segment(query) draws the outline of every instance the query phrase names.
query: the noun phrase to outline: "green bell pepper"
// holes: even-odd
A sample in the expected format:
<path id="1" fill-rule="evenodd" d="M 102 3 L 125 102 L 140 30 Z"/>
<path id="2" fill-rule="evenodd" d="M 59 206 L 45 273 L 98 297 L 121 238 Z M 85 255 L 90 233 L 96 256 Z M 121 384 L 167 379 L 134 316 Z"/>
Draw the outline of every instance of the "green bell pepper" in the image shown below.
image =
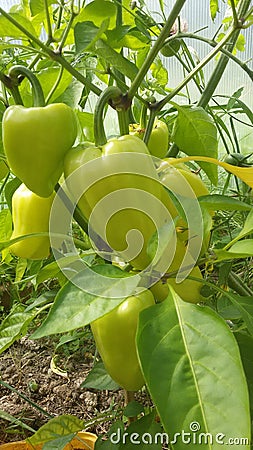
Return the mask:
<path id="1" fill-rule="evenodd" d="M 144 384 L 144 380 L 138 359 L 135 340 L 139 315 L 140 312 L 150 306 L 154 305 L 154 297 L 150 291 L 146 290 L 145 291 L 127 298 L 117 307 L 108 313 L 91 323 L 91 327 L 99 353 L 108 372 L 113 379 L 122 387 L 128 391 L 135 391 L 141 389 Z"/>
<path id="2" fill-rule="evenodd" d="M 78 146 L 67 153 L 64 163 L 64 173 L 69 191 L 75 197 L 80 190 L 80 186 L 85 184 L 88 179 L 90 186 L 78 201 L 78 206 L 88 221 L 97 204 L 104 198 L 108 198 L 107 206 L 101 206 L 95 213 L 95 231 L 115 252 L 124 252 L 124 260 L 130 262 L 137 269 L 144 269 L 151 261 L 147 253 L 147 246 L 149 240 L 156 230 L 156 225 L 152 219 L 156 217 L 160 221 L 160 211 L 161 205 L 158 200 L 161 196 L 162 187 L 159 183 L 155 168 L 151 159 L 146 145 L 137 136 L 124 135 L 117 139 L 111 139 L 101 148 L 90 146 Z M 147 203 L 147 194 L 151 202 L 151 196 L 158 201 L 149 206 L 150 217 L 142 210 L 144 201 Z M 125 238 L 130 230 L 137 230 L 139 234 L 132 236 L 132 241 L 128 249 L 128 243 Z M 143 239 L 142 248 L 137 256 L 132 254 L 139 246 L 140 232 Z M 109 195 L 117 192 L 118 196 L 116 201 Z M 90 165 L 85 163 L 96 158 L 96 163 Z M 70 176 L 76 169 L 80 169 L 75 177 Z M 115 212 L 108 217 L 108 212 L 113 207 Z M 131 158 L 126 159 L 125 154 Z M 134 154 L 132 159 L 130 153 Z"/>
<path id="3" fill-rule="evenodd" d="M 3 145 L 9 167 L 13 172 L 28 188 L 39 196 L 44 197 L 48 197 L 52 194 L 53 190 L 63 171 L 63 159 L 65 154 L 72 146 L 76 138 L 77 131 L 77 127 L 75 115 L 70 107 L 62 103 L 48 105 L 44 107 L 32 107 L 28 108 L 18 105 L 12 105 L 4 112 L 2 125 L 3 129 Z"/>
<path id="4" fill-rule="evenodd" d="M 150 154 L 158 158 L 164 158 L 168 150 L 169 140 L 169 133 L 167 125 L 164 121 L 160 120 L 156 120 L 151 133 L 147 144 Z M 146 129 L 137 124 L 132 124 L 129 126 L 130 134 L 136 136 L 143 140 L 145 130 Z"/>
<path id="5" fill-rule="evenodd" d="M 51 207 L 54 199 L 55 194 L 53 193 L 48 198 L 38 196 L 27 188 L 25 184 L 21 184 L 14 193 L 12 199 L 13 232 L 11 238 L 12 239 L 29 234 L 47 232 L 49 231 L 49 220 Z M 18 241 L 10 246 L 10 251 L 15 255 L 26 259 L 39 260 L 48 257 L 50 252 L 50 240 L 48 236 L 36 236 Z"/>

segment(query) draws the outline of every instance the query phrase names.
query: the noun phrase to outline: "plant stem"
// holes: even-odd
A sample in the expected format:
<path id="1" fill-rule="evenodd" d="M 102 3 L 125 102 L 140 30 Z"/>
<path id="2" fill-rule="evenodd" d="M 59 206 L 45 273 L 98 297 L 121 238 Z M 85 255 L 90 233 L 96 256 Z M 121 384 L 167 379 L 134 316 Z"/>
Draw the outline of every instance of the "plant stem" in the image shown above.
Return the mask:
<path id="1" fill-rule="evenodd" d="M 117 111 L 119 127 L 120 131 L 120 136 L 129 134 L 129 117 L 128 110 L 120 110 L 118 111 Z"/>
<path id="2" fill-rule="evenodd" d="M 206 108 L 212 96 L 224 73 L 227 65 L 230 59 L 223 53 L 220 57 L 218 62 L 216 66 L 200 99 L 197 105 Z M 231 40 L 229 44 L 229 48 L 232 53 L 233 49 L 239 36 L 241 27 L 237 26 L 241 22 L 241 18 L 246 14 L 252 0 L 241 0 L 238 12 L 239 21 L 233 24 L 233 32 L 231 36 Z"/>
<path id="3" fill-rule="evenodd" d="M 128 96 L 130 99 L 134 97 L 137 91 L 149 69 L 152 63 L 157 55 L 163 44 L 166 38 L 167 38 L 174 23 L 186 1 L 187 0 L 176 0 L 176 1 L 164 26 L 158 38 L 148 54 L 137 75 L 133 81 L 128 92 Z"/>
<path id="4" fill-rule="evenodd" d="M 4 182 L 3 180 L 0 188 L 0 197 L 4 191 L 6 185 L 10 177 L 10 171 L 6 176 L 4 180 Z"/>
<path id="5" fill-rule="evenodd" d="M 27 402 L 47 417 L 52 418 L 53 416 L 43 409 L 37 404 L 35 403 L 29 398 L 25 395 L 20 392 L 7 383 L 1 380 L 0 379 L 0 384 L 7 388 L 18 395 L 21 398 Z"/>
<path id="6" fill-rule="evenodd" d="M 52 29 L 50 17 L 49 11 L 48 0 L 44 0 L 44 5 L 46 16 L 47 25 L 47 29 L 48 41 L 49 39 L 52 43 L 53 36 L 52 33 Z"/>
<path id="7" fill-rule="evenodd" d="M 116 27 L 122 26 L 123 21 L 122 8 L 122 0 L 118 0 L 118 2 L 116 6 L 117 8 L 116 23 Z"/>
<path id="8" fill-rule="evenodd" d="M 25 76 L 30 82 L 32 86 L 33 97 L 34 107 L 46 106 L 45 105 L 45 101 L 43 91 L 39 81 L 38 80 L 34 74 L 27 68 L 23 66 L 17 65 L 10 68 L 9 73 L 9 77 L 12 79 L 16 79 L 18 84 L 18 79 L 19 75 Z"/>
<path id="9" fill-rule="evenodd" d="M 221 53 L 222 53 L 232 60 L 242 68 L 248 75 L 253 82 L 253 70 L 244 62 L 243 62 L 232 53 L 228 50 L 226 48 L 222 48 L 223 49 L 220 49 Z M 208 44 L 213 47 L 217 47 L 217 42 L 213 40 L 206 38 L 207 37 L 197 35 L 192 33 L 180 33 L 179 37 L 182 38 L 186 38 L 199 40 Z"/>
<path id="10" fill-rule="evenodd" d="M 244 296 L 253 296 L 253 291 L 252 293 L 251 289 L 246 286 L 243 285 L 241 280 L 235 273 L 231 271 L 228 276 L 228 286 L 237 292 L 239 295 Z"/>
<path id="11" fill-rule="evenodd" d="M 17 21 L 16 22 L 15 18 L 8 13 L 3 9 L 0 6 L 0 14 L 1 14 L 10 22 L 17 28 L 26 36 L 33 42 L 35 43 L 41 48 L 48 54 L 52 52 L 52 53 L 54 52 L 50 49 L 42 42 L 35 36 L 31 33 Z"/>
<path id="12" fill-rule="evenodd" d="M 146 129 L 147 121 L 147 111 L 148 103 L 143 103 L 141 108 L 140 119 L 140 128 L 145 130 Z"/>
<path id="13" fill-rule="evenodd" d="M 114 86 L 109 86 L 100 96 L 96 104 L 94 114 L 94 130 L 95 146 L 101 146 L 105 144 L 107 140 L 104 128 L 103 121 L 103 115 L 105 106 L 111 101 L 118 103 L 122 98 L 122 92 L 118 87 Z"/>
<path id="14" fill-rule="evenodd" d="M 239 22 L 238 18 L 235 4 L 234 0 L 230 0 L 231 7 L 233 15 L 233 19 L 235 27 L 237 27 Z"/>
<path id="15" fill-rule="evenodd" d="M 57 53 L 53 52 L 51 52 L 51 59 L 55 60 L 56 61 L 61 65 L 71 74 L 79 81 L 84 85 L 90 90 L 98 96 L 102 93 L 101 89 L 99 88 L 91 82 L 90 82 L 88 78 L 85 77 L 68 62 L 64 57 Z"/>
<path id="16" fill-rule="evenodd" d="M 97 95 L 101 95 L 101 90 L 91 82 L 73 67 L 71 65 L 68 61 L 59 54 L 55 52 L 31 33 L 4 10 L 0 6 L 0 13 L 6 18 L 17 28 L 26 36 L 33 42 L 39 46 L 51 59 L 57 61 L 70 73 L 79 81 L 89 89 Z"/>
<path id="17" fill-rule="evenodd" d="M 70 213 L 72 213 L 73 209 L 73 205 L 71 201 L 65 192 L 62 188 L 58 182 L 55 187 L 55 191 L 62 201 Z M 76 206 L 74 210 L 73 216 L 75 220 L 87 235 L 88 232 L 88 225 L 85 219 L 81 213 L 78 207 Z"/>
<path id="18" fill-rule="evenodd" d="M 67 39 L 67 38 L 72 26 L 72 24 L 75 18 L 78 14 L 74 10 L 73 0 L 72 2 L 71 7 L 71 15 L 66 28 L 65 29 L 63 33 L 63 35 L 57 52 L 61 54 L 62 52 L 62 50 Z"/>
<path id="19" fill-rule="evenodd" d="M 152 131 L 156 115 L 156 111 L 155 109 L 151 109 L 150 112 L 149 121 L 148 119 L 147 127 L 146 127 L 143 139 L 144 143 L 146 143 L 147 144 Z"/>
<path id="20" fill-rule="evenodd" d="M 132 391 L 128 391 L 124 389 L 125 405 L 127 406 L 129 403 L 134 401 L 135 399 L 135 393 Z M 128 424 L 130 424 L 138 419 L 136 418 L 138 417 L 128 417 Z"/>
<path id="21" fill-rule="evenodd" d="M 18 84 L 17 80 L 9 79 L 11 78 L 4 74 L 0 71 L 0 80 L 2 84 L 2 86 L 11 92 L 13 98 L 15 103 L 21 105 L 23 105 L 23 102 L 18 88 Z M 3 92 L 7 92 L 4 90 L 3 88 Z"/>
<path id="22" fill-rule="evenodd" d="M 8 107 L 8 103 L 7 103 L 5 98 L 1 96 L 0 97 L 0 101 L 4 106 L 6 109 Z"/>
<path id="23" fill-rule="evenodd" d="M 123 24 L 122 4 L 122 0 L 118 0 L 117 4 L 116 5 L 117 9 L 116 20 L 116 26 L 117 28 L 122 26 Z M 121 82 L 125 83 L 125 78 L 124 74 L 117 69 L 113 69 L 112 72 L 114 72 L 118 80 L 119 80 L 119 85 L 117 81 L 117 84 L 120 88 L 121 86 Z M 124 56 L 124 52 L 123 47 L 120 51 L 120 53 L 123 57 Z"/>
<path id="24" fill-rule="evenodd" d="M 59 73 L 55 82 L 50 91 L 45 100 L 45 103 L 48 104 L 49 102 L 49 101 L 56 90 L 59 84 L 62 77 L 63 71 L 64 70 L 62 66 L 60 66 L 60 68 Z"/>
<path id="25" fill-rule="evenodd" d="M 212 59 L 228 41 L 234 33 L 234 28 L 232 27 L 224 37 L 210 53 L 200 61 L 200 63 L 196 65 L 196 66 L 185 78 L 175 89 L 163 99 L 154 106 L 157 110 L 160 110 L 167 103 L 185 87 L 188 83 L 206 64 L 212 60 Z"/>
<path id="26" fill-rule="evenodd" d="M 62 0 L 60 1 L 59 12 L 56 25 L 56 29 L 59 29 L 61 25 L 62 15 L 63 14 L 64 0 Z"/>

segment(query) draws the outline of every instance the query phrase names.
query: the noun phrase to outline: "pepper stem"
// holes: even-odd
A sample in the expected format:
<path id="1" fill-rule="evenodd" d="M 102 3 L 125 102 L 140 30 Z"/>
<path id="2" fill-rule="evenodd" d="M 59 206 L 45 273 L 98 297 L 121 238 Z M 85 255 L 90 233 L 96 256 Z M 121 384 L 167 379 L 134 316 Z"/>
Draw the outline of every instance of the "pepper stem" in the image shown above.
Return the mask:
<path id="1" fill-rule="evenodd" d="M 103 121 L 103 115 L 105 106 L 111 101 L 113 106 L 119 103 L 122 98 L 122 92 L 118 87 L 114 86 L 109 86 L 99 97 L 95 107 L 94 116 L 94 131 L 95 145 L 100 146 L 104 145 L 107 141 Z"/>
<path id="2" fill-rule="evenodd" d="M 140 128 L 142 129 L 146 129 L 147 121 L 147 107 L 148 109 L 147 103 L 143 103 L 142 105 L 140 117 Z"/>
<path id="3" fill-rule="evenodd" d="M 19 65 L 15 65 L 10 69 L 8 74 L 11 79 L 18 79 L 19 75 L 26 77 L 30 82 L 32 87 L 33 97 L 33 101 L 34 107 L 36 107 L 45 106 L 45 102 L 44 95 L 41 85 L 39 81 L 31 70 L 23 66 Z"/>
<path id="4" fill-rule="evenodd" d="M 118 116 L 118 120 L 120 132 L 120 136 L 129 134 L 129 117 L 128 110 L 120 110 L 118 111 L 117 112 Z"/>

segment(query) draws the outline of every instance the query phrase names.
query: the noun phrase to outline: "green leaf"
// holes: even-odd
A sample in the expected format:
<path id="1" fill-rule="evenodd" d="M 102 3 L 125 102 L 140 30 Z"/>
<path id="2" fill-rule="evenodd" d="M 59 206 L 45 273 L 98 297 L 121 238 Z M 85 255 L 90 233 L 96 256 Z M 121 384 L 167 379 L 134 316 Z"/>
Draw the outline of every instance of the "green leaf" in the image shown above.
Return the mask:
<path id="1" fill-rule="evenodd" d="M 200 202 L 201 206 L 203 206 L 209 210 L 210 211 L 224 210 L 228 210 L 232 211 L 235 210 L 250 211 L 252 208 L 252 206 L 248 204 L 233 198 L 223 195 L 215 194 L 211 194 L 213 195 L 207 195 L 198 197 L 198 201 Z"/>
<path id="2" fill-rule="evenodd" d="M 196 107 L 180 106 L 173 103 L 178 111 L 178 116 L 174 126 L 172 138 L 181 151 L 190 156 L 205 156 L 217 158 L 217 150 L 218 146 L 217 131 L 215 124 L 206 111 L 201 107 Z M 217 172 L 217 167 L 212 164 L 201 162 L 198 164 L 203 168 L 212 183 L 217 184 L 218 177 Z"/>
<path id="3" fill-rule="evenodd" d="M 35 308 L 42 307 L 45 309 L 44 306 L 48 304 L 49 305 L 51 304 L 53 300 L 56 295 L 56 291 L 52 289 L 49 291 L 47 291 L 37 297 L 37 298 L 29 300 L 29 305 L 26 307 L 25 312 L 28 312 Z"/>
<path id="4" fill-rule="evenodd" d="M 107 39 L 107 43 L 111 45 L 110 46 L 114 47 L 114 46 L 118 47 L 119 44 L 118 44 L 125 35 L 127 35 L 131 27 L 128 25 L 120 25 L 111 30 L 107 30 L 105 34 L 106 34 Z"/>
<path id="5" fill-rule="evenodd" d="M 155 410 L 151 413 L 146 415 L 140 419 L 130 424 L 130 425 L 127 429 L 128 436 L 121 435 L 120 439 L 120 443 L 119 450 L 133 450 L 138 448 L 138 450 L 142 450 L 148 447 L 153 450 L 161 450 L 161 441 L 159 441 L 159 433 L 161 433 L 161 426 L 155 422 Z M 111 440 L 114 436 L 114 441 L 112 443 L 116 441 L 115 436 L 111 435 Z M 158 438 L 156 442 L 157 436 Z"/>
<path id="6" fill-rule="evenodd" d="M 150 68 L 151 70 L 152 76 L 160 86 L 165 87 L 168 83 L 168 72 L 166 68 L 164 67 L 160 58 L 156 58 L 155 62 L 152 63 Z"/>
<path id="7" fill-rule="evenodd" d="M 43 448 L 43 450 L 64 450 L 66 447 L 68 443 L 70 443 L 75 436 L 75 433 L 72 433 L 66 436 L 60 437 L 51 441 L 44 443 Z M 71 446 L 72 448 L 72 444 L 70 444 Z"/>
<path id="8" fill-rule="evenodd" d="M 74 24 L 78 22 L 90 21 L 94 23 L 95 26 L 100 27 L 102 22 L 108 18 L 110 19 L 110 28 L 116 25 L 115 24 L 116 13 L 117 9 L 115 4 L 113 2 L 106 0 L 94 0 L 88 4 L 82 9 L 80 13 L 74 21 Z"/>
<path id="9" fill-rule="evenodd" d="M 121 46 L 129 48 L 136 51 L 139 49 L 145 48 L 150 45 L 150 38 L 146 37 L 144 34 L 139 31 L 134 30 L 130 30 L 120 42 Z M 162 69 L 167 72 L 165 68 Z"/>
<path id="10" fill-rule="evenodd" d="M 26 35 L 22 32 L 5 17 L 1 15 L 0 16 L 0 37 L 26 38 L 27 39 Z M 9 13 L 9 15 L 23 27 L 33 35 L 36 36 L 36 33 L 31 21 L 26 17 L 20 14 L 16 13 Z"/>
<path id="11" fill-rule="evenodd" d="M 7 208 L 0 211 L 0 242 L 3 241 L 9 240 L 12 233 L 12 217 L 10 212 Z"/>
<path id="12" fill-rule="evenodd" d="M 27 333 L 28 326 L 35 316 L 35 312 L 33 311 L 25 312 L 25 307 L 22 305 L 15 305 L 12 309 L 8 316 L 3 320 L 0 326 L 0 354 L 8 348 L 17 340 L 21 337 Z"/>
<path id="13" fill-rule="evenodd" d="M 180 438 L 182 431 L 189 432 L 193 431 L 193 425 L 199 433 L 209 433 L 214 437 L 223 434 L 225 440 L 236 435 L 247 438 L 250 443 L 250 418 L 247 386 L 238 348 L 235 339 L 224 320 L 219 317 L 213 309 L 183 302 L 175 292 L 171 290 L 169 297 L 163 302 L 141 312 L 137 337 L 138 351 L 143 372 L 150 393 L 155 404 L 165 430 L 171 438 L 175 437 L 175 433 L 180 433 L 176 445 L 177 450 L 185 449 L 185 445 Z M 213 447 L 202 442 L 193 447 L 197 449 L 204 449 L 219 448 L 215 441 Z M 200 435 L 195 433 L 197 440 Z M 249 449 L 249 444 L 244 447 Z"/>
<path id="14" fill-rule="evenodd" d="M 46 99 L 49 94 L 54 86 L 57 82 L 59 77 L 60 69 L 59 67 L 56 67 L 47 67 L 43 69 L 39 72 L 36 75 L 41 85 Z M 53 102 L 66 91 L 67 87 L 71 84 L 72 76 L 68 71 L 64 70 L 63 71 L 60 78 L 56 88 L 50 97 L 49 102 L 51 103 Z M 30 84 L 28 80 L 24 80 L 22 84 L 20 89 L 21 95 L 27 107 L 33 105 L 33 97 Z"/>
<path id="15" fill-rule="evenodd" d="M 113 67 L 117 69 L 127 77 L 131 80 L 133 80 L 137 74 L 138 70 L 134 63 L 133 63 L 122 55 L 112 48 L 105 42 L 99 38 L 95 45 L 95 52 L 99 57 L 104 59 L 108 65 Z"/>
<path id="16" fill-rule="evenodd" d="M 76 432 L 80 431 L 84 426 L 84 422 L 76 417 L 69 415 L 62 415 L 49 420 L 46 424 L 39 428 L 39 429 L 29 440 L 29 444 L 36 445 L 57 439 L 58 439 L 64 436 L 68 437 L 68 440 L 64 443 L 70 442 Z"/>
<path id="17" fill-rule="evenodd" d="M 243 113 L 246 114 L 252 124 L 253 122 L 253 114 L 252 109 L 251 109 L 242 101 L 243 100 L 237 99 L 235 106 L 235 107 L 239 107 L 242 108 Z"/>
<path id="18" fill-rule="evenodd" d="M 95 365 L 91 370 L 85 380 L 81 385 L 82 388 L 90 388 L 100 390 L 115 390 L 119 389 L 119 385 L 113 380 L 107 372 L 102 361 L 98 361 Z"/>
<path id="19" fill-rule="evenodd" d="M 240 259 L 249 258 L 252 254 L 250 249 L 245 249 L 244 247 L 244 251 L 239 251 L 243 249 L 238 248 L 234 251 L 221 249 L 215 249 L 214 247 L 213 251 L 216 257 L 217 258 L 213 261 L 216 263 L 220 263 L 222 261 L 227 261 L 235 259 Z"/>
<path id="20" fill-rule="evenodd" d="M 241 238 L 246 236 L 251 233 L 252 233 L 253 229 L 253 210 L 252 208 L 248 215 L 244 223 L 244 225 L 242 229 L 237 237 L 239 237 Z"/>
<path id="21" fill-rule="evenodd" d="M 164 12 L 164 1 L 163 0 L 159 0 L 159 3 L 161 11 Z"/>
<path id="22" fill-rule="evenodd" d="M 210 14 L 213 21 L 215 20 L 216 16 L 219 11 L 219 0 L 210 0 Z"/>
<path id="23" fill-rule="evenodd" d="M 151 237 L 148 242 L 147 249 L 147 253 L 154 265 L 157 264 L 160 259 L 164 253 L 170 242 L 175 236 L 173 235 L 174 231 L 175 233 L 174 222 L 168 222 L 170 223 L 166 223 L 154 233 Z"/>
<path id="24" fill-rule="evenodd" d="M 83 139 L 92 142 L 94 142 L 94 124 L 93 126 L 94 118 L 94 114 L 92 113 L 80 111 L 77 111 L 77 116 L 79 120 L 82 130 L 83 135 Z"/>
<path id="25" fill-rule="evenodd" d="M 88 21 L 86 22 L 78 22 L 74 28 L 74 32 L 76 52 L 79 53 L 86 51 L 91 48 L 92 48 L 96 41 L 102 37 L 107 28 L 109 24 L 109 18 L 108 20 L 104 20 L 99 28 L 94 25 L 93 22 Z"/>
<path id="26" fill-rule="evenodd" d="M 78 108 L 79 102 L 82 97 L 83 91 L 84 91 L 84 87 L 82 83 L 77 80 L 73 78 L 71 82 L 63 93 L 59 96 L 57 98 L 55 101 L 61 103 L 61 102 L 66 104 L 72 108 L 73 109 L 77 110 Z"/>
<path id="27" fill-rule="evenodd" d="M 53 278 L 57 278 L 58 274 L 61 273 L 61 269 L 55 260 L 53 262 L 42 267 L 42 268 L 38 273 L 36 279 L 36 284 L 38 285 L 41 283 L 45 282 L 45 281 Z"/>
<path id="28" fill-rule="evenodd" d="M 122 14 L 123 18 L 122 22 L 126 25 L 132 25 L 132 27 L 135 23 L 135 13 L 133 10 L 133 8 L 130 8 L 130 5 L 129 0 L 122 0 Z"/>
<path id="29" fill-rule="evenodd" d="M 251 256 L 252 249 L 252 245 L 251 240 L 241 241 L 240 240 L 253 232 L 253 210 L 251 207 L 251 210 L 247 216 L 242 229 L 236 237 L 227 244 L 224 248 L 220 250 L 218 249 L 214 249 L 214 253 L 215 252 L 219 260 L 223 259 L 231 259 L 236 257 L 238 258 Z M 248 249 L 247 246 L 248 245 L 243 242 L 247 242 L 249 245 Z M 238 245 L 234 245 L 239 241 Z M 229 249 L 229 252 L 226 251 Z M 241 252 L 241 256 L 239 256 Z M 229 257 L 230 254 L 230 258 Z"/>
<path id="30" fill-rule="evenodd" d="M 72 350 L 74 348 L 78 349 L 80 341 L 83 342 L 83 339 L 87 336 L 87 332 L 85 331 L 76 331 L 62 336 L 61 337 L 58 343 L 55 348 L 55 353 L 60 347 L 64 346 L 65 348 L 66 344 L 68 344 L 70 343 L 75 344 L 71 346 Z"/>
<path id="31" fill-rule="evenodd" d="M 239 52 L 244 52 L 245 50 L 246 41 L 245 36 L 241 33 L 240 33 L 236 42 L 236 50 L 241 51 Z"/>
<path id="32" fill-rule="evenodd" d="M 253 255 L 253 239 L 245 239 L 240 241 L 239 241 L 234 244 L 230 247 L 229 252 L 234 253 L 238 253 L 246 255 L 251 256 Z"/>
<path id="33" fill-rule="evenodd" d="M 250 334 L 253 336 L 253 297 L 249 296 L 245 297 L 230 293 L 231 292 L 226 292 L 225 295 L 238 310 L 241 314 L 241 316 L 245 322 L 246 325 Z"/>
<path id="34" fill-rule="evenodd" d="M 19 187 L 22 182 L 21 181 L 19 178 L 15 177 L 6 184 L 4 191 L 5 198 L 10 211 L 12 211 L 12 197 L 17 188 Z"/>
<path id="35" fill-rule="evenodd" d="M 253 416 L 253 362 L 252 355 L 253 341 L 253 337 L 241 332 L 237 332 L 233 335 L 235 335 L 237 342 L 239 346 L 240 352 L 245 373 L 248 385 L 250 400 L 251 413 Z"/>
<path id="36" fill-rule="evenodd" d="M 130 401 L 132 402 L 128 403 L 124 410 L 124 416 L 129 417 L 136 417 L 140 414 L 144 412 L 144 406 L 138 402 L 136 401 Z"/>
<path id="37" fill-rule="evenodd" d="M 71 282 L 66 283 L 57 295 L 47 317 L 40 327 L 32 334 L 32 339 L 36 339 L 44 336 L 71 331 L 77 328 L 87 325 L 101 316 L 110 311 L 120 304 L 128 294 L 129 284 L 124 281 L 132 276 L 112 265 L 93 266 L 93 270 L 83 271 L 74 276 Z M 135 276 L 130 282 L 133 289 L 138 285 L 139 278 Z M 118 291 L 123 297 L 114 298 L 114 293 Z M 94 294 L 90 294 L 84 290 L 91 290 Z M 80 285 L 85 287 L 82 289 L 79 287 Z M 98 295 L 95 294 L 97 288 Z M 103 292 L 103 296 L 101 296 L 100 292 Z"/>
<path id="38" fill-rule="evenodd" d="M 230 300 L 225 295 L 220 297 L 219 298 L 217 304 L 217 312 L 218 312 L 220 316 L 227 320 L 231 320 L 240 319 L 242 318 L 242 315 L 238 309 L 237 305 L 232 304 Z"/>
<path id="39" fill-rule="evenodd" d="M 21 281 L 24 275 L 27 268 L 27 259 L 19 258 L 17 264 L 16 263 L 15 274 L 15 282 L 17 282 Z"/>
<path id="40" fill-rule="evenodd" d="M 235 91 L 229 99 L 227 106 L 227 109 L 228 111 L 236 107 L 237 100 L 241 97 L 242 93 L 243 93 L 244 87 L 242 87 Z"/>
<path id="41" fill-rule="evenodd" d="M 40 13 L 45 11 L 45 5 L 44 0 L 30 0 L 29 3 L 32 17 Z M 47 0 L 47 2 L 48 6 L 53 4 L 54 2 L 54 0 Z"/>
<path id="42" fill-rule="evenodd" d="M 10 422 L 15 426 L 17 427 L 18 426 L 22 428 L 30 431 L 34 433 L 35 431 L 35 430 L 20 420 L 11 415 L 4 411 L 0 410 L 0 419 L 5 420 Z"/>

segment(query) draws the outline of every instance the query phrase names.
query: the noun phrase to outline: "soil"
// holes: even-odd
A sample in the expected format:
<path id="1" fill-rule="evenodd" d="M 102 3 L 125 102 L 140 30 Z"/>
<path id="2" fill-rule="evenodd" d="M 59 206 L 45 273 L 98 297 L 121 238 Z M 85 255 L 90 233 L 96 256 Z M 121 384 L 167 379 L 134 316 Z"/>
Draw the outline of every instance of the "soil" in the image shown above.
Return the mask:
<path id="1" fill-rule="evenodd" d="M 64 414 L 74 415 L 83 420 L 92 421 L 98 415 L 109 410 L 111 404 L 124 405 L 124 395 L 122 390 L 116 391 L 100 391 L 80 387 L 91 368 L 93 361 L 93 354 L 88 349 L 79 349 L 70 355 L 62 353 L 57 360 L 57 367 L 68 371 L 61 374 L 55 373 L 50 366 L 55 345 L 48 339 L 33 341 L 26 336 L 13 345 L 0 356 L 0 379 L 14 388 L 17 392 L 12 391 L 8 388 L 0 384 L 0 444 L 21 440 L 33 434 L 29 431 L 6 420 L 1 419 L 1 412 L 3 411 L 13 416 L 35 430 L 48 421 L 50 416 L 54 417 Z M 87 431 L 102 435 L 107 431 L 108 425 L 94 423 Z M 23 394 L 43 410 L 40 411 L 18 395 Z"/>

